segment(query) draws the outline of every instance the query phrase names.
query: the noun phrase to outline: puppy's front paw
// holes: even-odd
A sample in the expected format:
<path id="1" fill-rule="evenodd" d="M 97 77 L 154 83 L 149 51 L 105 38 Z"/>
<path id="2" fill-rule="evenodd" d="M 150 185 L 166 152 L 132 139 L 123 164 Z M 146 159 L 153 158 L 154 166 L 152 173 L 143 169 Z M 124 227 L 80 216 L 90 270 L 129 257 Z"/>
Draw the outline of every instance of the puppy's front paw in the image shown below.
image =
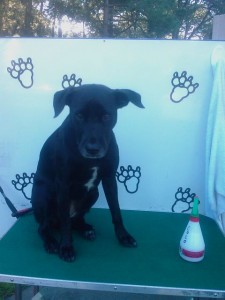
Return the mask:
<path id="1" fill-rule="evenodd" d="M 88 230 L 86 230 L 82 232 L 81 233 L 82 236 L 86 239 L 92 241 L 96 239 L 96 234 L 94 228 Z"/>
<path id="2" fill-rule="evenodd" d="M 73 262 L 75 259 L 75 251 L 72 245 L 65 246 L 61 245 L 59 249 L 59 257 L 63 260 L 69 262 Z"/>
<path id="3" fill-rule="evenodd" d="M 44 242 L 44 247 L 47 252 L 51 254 L 54 254 L 58 253 L 59 249 L 59 245 L 57 241 L 53 238 L 50 239 L 50 237 L 48 240 Z"/>
<path id="4" fill-rule="evenodd" d="M 78 230 L 81 236 L 86 239 L 92 241 L 96 239 L 96 235 L 95 230 L 92 225 L 86 224 L 84 225 L 86 226 L 84 226 Z"/>
<path id="5" fill-rule="evenodd" d="M 78 231 L 81 236 L 86 239 L 91 241 L 95 240 L 96 236 L 95 230 L 93 226 L 85 222 L 84 218 L 76 219 L 75 217 L 74 220 L 72 218 L 72 228 Z"/>
<path id="6" fill-rule="evenodd" d="M 125 246 L 123 247 L 128 247 L 132 248 L 137 247 L 137 243 L 135 239 L 124 229 L 123 230 L 119 229 L 121 230 L 116 230 L 116 235 L 121 245 Z"/>

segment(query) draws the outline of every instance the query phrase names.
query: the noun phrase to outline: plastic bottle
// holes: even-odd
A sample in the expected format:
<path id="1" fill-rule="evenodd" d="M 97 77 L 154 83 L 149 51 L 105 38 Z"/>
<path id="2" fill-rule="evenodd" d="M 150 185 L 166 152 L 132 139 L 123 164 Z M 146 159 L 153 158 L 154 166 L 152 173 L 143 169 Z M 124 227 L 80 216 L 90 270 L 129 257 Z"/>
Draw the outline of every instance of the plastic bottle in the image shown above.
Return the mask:
<path id="1" fill-rule="evenodd" d="M 186 260 L 192 262 L 197 262 L 201 261 L 204 257 L 205 251 L 205 245 L 200 225 L 199 220 L 198 205 L 199 201 L 197 197 L 196 198 L 195 196 L 194 203 L 187 227 L 186 228 L 180 242 L 180 246 L 179 251 L 181 257 Z"/>

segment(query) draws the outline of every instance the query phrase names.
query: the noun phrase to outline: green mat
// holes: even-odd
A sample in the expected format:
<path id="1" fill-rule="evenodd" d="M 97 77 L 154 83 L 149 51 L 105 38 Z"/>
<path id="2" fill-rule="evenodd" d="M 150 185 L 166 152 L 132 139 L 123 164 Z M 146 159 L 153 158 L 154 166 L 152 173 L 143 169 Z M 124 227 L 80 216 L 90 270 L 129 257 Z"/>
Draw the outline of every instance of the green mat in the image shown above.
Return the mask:
<path id="1" fill-rule="evenodd" d="M 179 242 L 187 224 L 189 215 L 183 214 L 164 213 L 131 211 L 123 211 L 124 222 L 129 232 L 137 239 L 138 247 L 131 249 L 120 246 L 115 237 L 109 211 L 104 209 L 92 209 L 86 220 L 95 227 L 97 234 L 97 239 L 92 242 L 84 240 L 75 233 L 74 238 L 74 245 L 77 252 L 77 260 L 72 263 L 64 262 L 56 255 L 47 254 L 44 250 L 40 239 L 37 233 L 37 226 L 32 215 L 22 217 L 17 222 L 3 238 L 0 242 L 0 274 L 0 279 L 6 275 L 15 276 L 23 276 L 31 278 L 45 278 L 69 281 L 79 281 L 99 283 L 105 283 L 176 288 L 214 290 L 225 291 L 225 239 L 214 221 L 204 216 L 200 216 L 200 222 L 206 246 L 206 252 L 204 260 L 198 263 L 191 263 L 181 259 L 178 252 Z"/>

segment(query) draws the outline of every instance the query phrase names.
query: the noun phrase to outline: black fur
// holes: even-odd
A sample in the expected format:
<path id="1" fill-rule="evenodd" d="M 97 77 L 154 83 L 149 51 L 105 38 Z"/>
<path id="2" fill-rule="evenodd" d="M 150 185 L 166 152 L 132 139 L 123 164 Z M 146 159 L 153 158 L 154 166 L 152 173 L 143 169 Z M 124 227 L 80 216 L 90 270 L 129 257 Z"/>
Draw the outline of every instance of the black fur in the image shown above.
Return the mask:
<path id="1" fill-rule="evenodd" d="M 41 151 L 33 186 L 32 195 L 32 204 L 35 217 L 39 225 L 39 233 L 44 243 L 45 249 L 51 253 L 58 253 L 61 258 L 66 261 L 73 261 L 75 257 L 75 251 L 73 247 L 71 230 L 76 229 L 86 238 L 92 240 L 96 237 L 93 226 L 85 223 L 84 216 L 98 199 L 98 185 L 101 181 L 111 213 L 116 235 L 121 244 L 128 247 L 136 247 L 136 240 L 128 233 L 124 227 L 119 206 L 116 180 L 115 176 L 119 162 L 119 152 L 115 137 L 112 130 L 117 120 L 117 109 L 121 108 L 130 102 L 143 109 L 140 95 L 130 90 L 123 89 L 113 90 L 105 86 L 91 84 L 59 91 L 54 96 L 54 102 L 55 118 L 61 113 L 65 105 L 69 105 L 70 113 L 62 124 L 46 141 Z M 60 240 L 55 239 L 54 228 L 58 228 L 60 232 Z"/>

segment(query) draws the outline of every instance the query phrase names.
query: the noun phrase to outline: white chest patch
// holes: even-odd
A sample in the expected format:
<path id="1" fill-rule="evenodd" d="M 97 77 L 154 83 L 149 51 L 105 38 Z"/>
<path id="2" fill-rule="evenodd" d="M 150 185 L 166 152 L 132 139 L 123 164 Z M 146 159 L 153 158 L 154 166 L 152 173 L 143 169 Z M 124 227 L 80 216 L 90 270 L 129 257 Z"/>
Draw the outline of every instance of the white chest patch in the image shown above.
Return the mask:
<path id="1" fill-rule="evenodd" d="M 74 203 L 72 201 L 70 208 L 70 216 L 71 218 L 76 216 L 76 212 Z"/>
<path id="2" fill-rule="evenodd" d="M 88 192 L 90 190 L 95 186 L 94 183 L 97 178 L 98 172 L 98 167 L 94 167 L 90 169 L 92 170 L 92 176 L 86 184 L 83 185 L 87 188 Z"/>

